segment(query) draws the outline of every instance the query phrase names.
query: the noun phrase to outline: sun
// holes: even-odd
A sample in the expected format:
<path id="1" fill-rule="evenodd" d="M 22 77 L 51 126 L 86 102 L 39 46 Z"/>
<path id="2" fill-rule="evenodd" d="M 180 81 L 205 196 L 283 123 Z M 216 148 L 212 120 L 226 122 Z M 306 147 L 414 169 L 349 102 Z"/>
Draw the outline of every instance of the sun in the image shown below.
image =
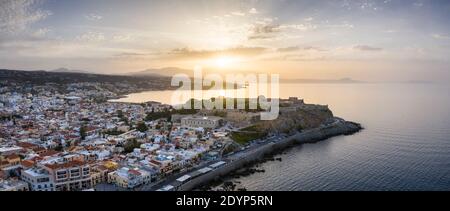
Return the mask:
<path id="1" fill-rule="evenodd" d="M 224 68 L 229 67 L 235 62 L 235 59 L 231 57 L 227 56 L 220 56 L 222 57 L 215 58 L 214 61 L 214 65 L 220 68 Z"/>

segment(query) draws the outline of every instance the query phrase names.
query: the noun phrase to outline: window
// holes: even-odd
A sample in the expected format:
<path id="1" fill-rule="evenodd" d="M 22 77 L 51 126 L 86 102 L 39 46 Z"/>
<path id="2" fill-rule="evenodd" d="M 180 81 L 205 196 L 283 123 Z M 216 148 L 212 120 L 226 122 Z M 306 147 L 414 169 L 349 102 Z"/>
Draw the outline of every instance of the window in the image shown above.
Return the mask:
<path id="1" fill-rule="evenodd" d="M 66 174 L 66 171 L 61 171 L 57 172 L 57 175 L 61 175 Z"/>
<path id="2" fill-rule="evenodd" d="M 45 178 L 41 178 L 37 179 L 37 183 L 42 183 L 50 181 L 49 180 L 49 178 L 47 177 Z"/>
<path id="3" fill-rule="evenodd" d="M 71 173 L 77 173 L 81 170 L 78 169 L 74 169 L 76 170 L 71 170 Z"/>

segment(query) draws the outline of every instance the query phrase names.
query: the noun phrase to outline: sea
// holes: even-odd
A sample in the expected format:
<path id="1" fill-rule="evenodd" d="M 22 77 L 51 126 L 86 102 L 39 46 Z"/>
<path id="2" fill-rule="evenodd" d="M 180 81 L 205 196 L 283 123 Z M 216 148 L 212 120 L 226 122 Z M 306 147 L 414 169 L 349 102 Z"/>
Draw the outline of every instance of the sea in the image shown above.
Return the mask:
<path id="1" fill-rule="evenodd" d="M 318 143 L 300 145 L 287 149 L 277 156 L 283 161 L 270 161 L 260 164 L 260 168 L 265 169 L 265 173 L 258 173 L 232 180 L 249 190 L 260 191 L 270 190 L 281 191 L 336 191 L 359 190 L 365 191 L 380 190 L 450 190 L 450 85 L 437 83 L 357 83 L 353 84 L 280 84 L 280 97 L 285 98 L 294 96 L 304 99 L 306 103 L 329 105 L 335 116 L 341 117 L 347 120 L 361 123 L 365 129 L 355 135 L 335 137 Z M 116 101 L 138 103 L 148 101 L 156 101 L 164 103 L 172 103 L 171 98 L 175 91 L 151 91 L 132 94 Z"/>

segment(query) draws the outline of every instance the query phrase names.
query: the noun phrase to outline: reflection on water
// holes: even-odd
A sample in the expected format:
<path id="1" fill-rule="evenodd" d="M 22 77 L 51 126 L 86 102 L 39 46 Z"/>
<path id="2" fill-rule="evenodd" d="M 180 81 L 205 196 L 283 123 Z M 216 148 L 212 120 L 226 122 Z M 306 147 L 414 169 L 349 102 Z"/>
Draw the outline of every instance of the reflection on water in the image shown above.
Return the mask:
<path id="1" fill-rule="evenodd" d="M 448 91 L 450 86 L 441 84 L 286 84 L 282 84 L 280 88 L 281 97 L 297 96 L 310 103 L 328 104 L 336 116 L 361 123 L 366 128 L 363 132 L 350 136 L 336 137 L 326 141 L 314 144 L 309 144 L 289 149 L 281 155 L 283 162 L 267 162 L 261 166 L 267 171 L 238 179 L 248 190 L 450 190 L 450 95 Z M 141 93 L 130 97 L 134 102 L 151 100 L 169 103 L 171 91 Z"/>
<path id="2" fill-rule="evenodd" d="M 164 104 L 174 105 L 185 104 L 188 100 L 193 98 L 198 100 L 203 99 L 209 99 L 212 97 L 232 97 L 234 96 L 232 92 L 233 90 L 227 90 L 219 89 L 217 90 L 213 90 L 205 91 L 201 93 L 201 97 L 197 97 L 193 92 L 194 91 L 178 90 L 154 91 L 150 91 L 138 93 L 134 93 L 126 96 L 126 97 L 119 99 L 110 100 L 110 102 L 116 102 L 137 103 L 141 103 L 151 101 L 160 102 Z M 173 98 L 172 96 L 178 96 Z M 239 90 L 244 90 L 242 89 L 236 89 Z"/>

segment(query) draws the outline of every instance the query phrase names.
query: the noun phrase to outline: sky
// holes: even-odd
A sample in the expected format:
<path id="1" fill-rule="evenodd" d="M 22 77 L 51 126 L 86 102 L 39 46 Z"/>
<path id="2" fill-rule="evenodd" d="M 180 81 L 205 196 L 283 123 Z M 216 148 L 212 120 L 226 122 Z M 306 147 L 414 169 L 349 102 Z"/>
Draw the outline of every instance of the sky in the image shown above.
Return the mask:
<path id="1" fill-rule="evenodd" d="M 446 0 L 237 0 L 46 0 L 0 0 L 0 68 L 27 70 L 51 70 L 61 67 L 107 74 L 120 74 L 158 68 L 173 67 L 192 69 L 197 65 L 223 72 L 231 70 L 278 73 L 284 78 L 337 79 L 347 77 L 359 80 L 378 81 L 421 80 L 450 81 L 450 1 Z"/>

